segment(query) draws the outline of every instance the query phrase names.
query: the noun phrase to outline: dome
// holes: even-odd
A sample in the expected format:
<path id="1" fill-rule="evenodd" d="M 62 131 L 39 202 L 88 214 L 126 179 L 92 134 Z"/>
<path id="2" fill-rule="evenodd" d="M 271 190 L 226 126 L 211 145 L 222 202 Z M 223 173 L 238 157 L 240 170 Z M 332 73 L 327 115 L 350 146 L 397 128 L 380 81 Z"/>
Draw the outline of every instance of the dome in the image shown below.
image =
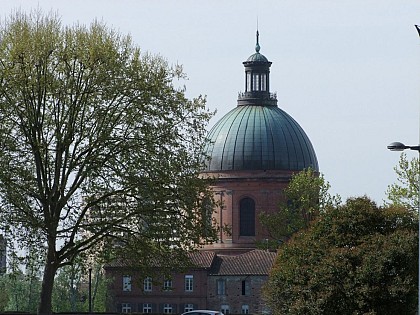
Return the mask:
<path id="1" fill-rule="evenodd" d="M 206 171 L 251 170 L 282 170 L 299 171 L 310 167 L 318 172 L 318 163 L 314 149 L 307 135 L 297 122 L 287 113 L 276 106 L 258 106 L 248 105 L 246 106 L 237 106 L 218 121 L 208 134 L 209 142 L 205 151 L 209 159 L 206 164 Z"/>
<path id="2" fill-rule="evenodd" d="M 208 143 L 205 151 L 207 158 L 205 172 L 252 170 L 268 170 L 299 171 L 310 167 L 318 172 L 318 164 L 314 149 L 308 137 L 298 123 L 289 115 L 277 106 L 277 98 L 275 93 L 270 93 L 270 68 L 272 63 L 260 53 L 259 34 L 257 29 L 255 53 L 249 57 L 247 61 L 243 62 L 245 69 L 245 92 L 239 93 L 237 106 L 216 123 L 208 135 Z"/>
<path id="3" fill-rule="evenodd" d="M 268 60 L 265 56 L 258 52 L 257 52 L 253 54 L 247 59 L 247 62 L 268 62 Z"/>

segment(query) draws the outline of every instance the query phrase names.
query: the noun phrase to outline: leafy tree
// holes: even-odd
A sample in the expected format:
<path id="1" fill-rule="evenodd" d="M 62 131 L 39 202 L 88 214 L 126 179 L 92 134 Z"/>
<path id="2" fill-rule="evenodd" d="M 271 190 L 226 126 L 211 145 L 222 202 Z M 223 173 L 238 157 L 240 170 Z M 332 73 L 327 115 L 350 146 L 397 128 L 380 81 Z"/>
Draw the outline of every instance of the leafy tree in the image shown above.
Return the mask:
<path id="1" fill-rule="evenodd" d="M 261 223 L 267 230 L 270 236 L 273 240 L 269 241 L 269 247 L 276 247 L 287 240 L 292 235 L 301 229 L 306 228 L 313 219 L 328 206 L 336 205 L 340 204 L 341 200 L 339 196 L 332 196 L 329 194 L 330 184 L 325 180 L 323 175 L 317 173 L 309 168 L 293 175 L 288 185 L 284 191 L 284 199 L 280 203 L 278 212 L 271 214 L 262 212 L 259 217 Z M 263 247 L 268 244 L 260 244 Z"/>
<path id="2" fill-rule="evenodd" d="M 417 305 L 418 235 L 416 218 L 412 212 L 402 207 L 394 206 L 379 208 L 367 197 L 348 199 L 345 205 L 325 209 L 308 229 L 295 234 L 290 241 L 280 248 L 275 264 L 271 272 L 264 294 L 272 308 L 274 314 L 341 314 L 345 315 L 366 314 L 415 314 Z"/>
<path id="3" fill-rule="evenodd" d="M 89 271 L 83 263 L 83 262 L 79 260 L 69 266 L 65 266 L 59 270 L 55 281 L 52 302 L 54 312 L 72 312 L 89 311 L 89 289 L 88 291 L 89 283 Z M 105 278 L 101 266 L 97 265 L 92 270 L 92 310 L 95 312 L 106 312 L 107 294 L 107 286 L 109 281 Z"/>
<path id="4" fill-rule="evenodd" d="M 170 265 L 173 261 L 164 257 L 180 254 L 206 240 L 201 235 L 213 236 L 202 218 L 201 204 L 209 195 L 207 182 L 198 176 L 201 167 L 206 124 L 212 115 L 205 109 L 205 101 L 202 97 L 192 100 L 186 99 L 183 88 L 177 88 L 175 79 L 183 78 L 181 67 L 169 67 L 164 58 L 141 52 L 132 42 L 129 36 L 123 36 L 98 21 L 87 27 L 81 25 L 63 26 L 56 14 L 28 13 L 16 12 L 3 22 L 0 28 L 0 163 L 0 222 L 5 233 L 23 245 L 45 250 L 45 257 L 39 314 L 51 313 L 51 300 L 55 274 L 59 268 L 71 264 L 80 253 L 90 250 L 101 253 L 104 259 L 137 255 L 145 266 L 152 256 Z"/>
<path id="5" fill-rule="evenodd" d="M 4 275 L 0 275 L 0 312 L 4 312 L 5 311 L 9 301 L 9 295 L 7 291 L 8 286 L 5 280 L 6 278 L 7 277 L 3 274 Z"/>
<path id="6" fill-rule="evenodd" d="M 93 311 L 99 312 L 103 312 L 107 311 L 107 306 L 112 298 L 108 292 L 110 282 L 114 279 L 106 277 L 102 266 L 96 265 L 92 272 L 92 307 Z M 89 311 L 88 302 L 84 310 Z"/>
<path id="7" fill-rule="evenodd" d="M 27 254 L 26 257 L 20 257 L 17 253 L 17 249 L 14 243 L 10 242 L 7 249 L 8 254 L 7 259 L 8 257 L 7 265 L 8 264 L 7 272 L 0 277 L 0 311 L 12 311 L 29 312 L 33 313 L 37 311 L 37 307 L 39 303 L 41 284 L 41 267 L 44 257 L 34 248 L 26 249 Z"/>
<path id="8" fill-rule="evenodd" d="M 14 253 L 13 249 L 15 249 L 11 243 L 9 253 L 9 262 L 8 272 L 0 277 L 0 310 L 5 311 L 36 312 L 39 301 L 39 294 L 41 285 L 39 269 L 39 258 L 31 251 L 26 259 L 22 259 Z"/>
<path id="9" fill-rule="evenodd" d="M 7 311 L 30 312 L 32 313 L 36 312 L 39 301 L 39 295 L 41 284 L 40 278 L 33 278 L 19 270 L 0 276 L 0 289 L 2 290 L 0 293 L 0 311 Z"/>
<path id="10" fill-rule="evenodd" d="M 397 182 L 389 186 L 386 193 L 390 204 L 401 205 L 407 208 L 417 212 L 419 203 L 419 183 L 420 165 L 418 157 L 408 161 L 406 153 L 402 153 L 398 165 L 394 169 L 397 175 Z"/>

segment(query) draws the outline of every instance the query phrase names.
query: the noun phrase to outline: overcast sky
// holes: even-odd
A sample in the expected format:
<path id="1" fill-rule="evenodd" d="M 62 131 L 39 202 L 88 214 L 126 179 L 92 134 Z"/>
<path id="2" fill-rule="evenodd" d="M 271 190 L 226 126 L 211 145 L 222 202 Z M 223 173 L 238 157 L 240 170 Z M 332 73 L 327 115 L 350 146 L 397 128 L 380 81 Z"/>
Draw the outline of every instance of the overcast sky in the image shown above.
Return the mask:
<path id="1" fill-rule="evenodd" d="M 130 33 L 135 43 L 145 51 L 161 55 L 171 64 L 181 63 L 189 78 L 186 84 L 188 97 L 207 95 L 209 108 L 218 112 L 209 127 L 236 105 L 238 92 L 244 90 L 244 69 L 242 63 L 254 52 L 257 18 L 259 26 L 261 52 L 272 62 L 270 92 L 277 92 L 278 106 L 291 115 L 304 129 L 315 148 L 321 171 L 332 186 L 332 192 L 340 194 L 344 198 L 365 195 L 382 204 L 387 186 L 397 180 L 393 168 L 398 162 L 399 154 L 385 149 L 390 142 L 401 141 L 408 145 L 419 144 L 420 72 L 420 40 L 413 24 L 420 24 L 420 0 L 275 0 L 271 1 L 223 0 L 202 1 L 196 0 L 71 0 L 0 0 L 1 18 L 8 16 L 13 10 L 19 9 L 29 12 L 31 8 L 41 8 L 44 12 L 57 11 L 65 24 L 88 24 L 96 18 L 125 34 Z M 417 156 L 415 152 L 407 152 L 410 158 Z"/>

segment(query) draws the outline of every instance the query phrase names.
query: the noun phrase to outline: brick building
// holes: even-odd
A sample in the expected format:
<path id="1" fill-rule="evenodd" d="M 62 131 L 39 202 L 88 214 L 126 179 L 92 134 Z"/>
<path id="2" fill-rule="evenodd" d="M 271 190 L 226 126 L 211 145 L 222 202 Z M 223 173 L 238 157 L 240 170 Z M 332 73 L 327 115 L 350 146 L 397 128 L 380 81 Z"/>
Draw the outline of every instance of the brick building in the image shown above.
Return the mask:
<path id="1" fill-rule="evenodd" d="M 204 251 L 190 254 L 191 262 L 196 267 L 188 268 L 187 272 L 176 273 L 166 276 L 156 276 L 153 278 L 139 274 L 135 269 L 131 269 L 117 263 L 105 267 L 106 274 L 107 278 L 113 279 L 110 290 L 114 300 L 108 311 L 127 312 L 152 313 L 181 313 L 186 310 L 190 310 L 207 307 L 207 278 L 215 258 L 215 253 Z M 158 270 L 155 275 L 159 274 Z"/>
<path id="2" fill-rule="evenodd" d="M 265 314 L 267 310 L 261 296 L 262 287 L 268 278 L 268 274 L 275 260 L 276 253 L 259 250 L 253 250 L 251 251 L 237 255 L 216 255 L 214 264 L 209 273 L 207 283 L 208 290 L 207 299 L 207 304 L 209 309 L 220 310 L 225 314 Z"/>
<path id="3" fill-rule="evenodd" d="M 209 251 L 200 251 L 190 254 L 191 260 L 195 267 L 188 268 L 185 272 L 179 272 L 166 276 L 144 277 L 132 269 L 116 264 L 106 266 L 106 276 L 114 281 L 110 284 L 110 292 L 114 299 L 110 306 L 109 311 L 124 312 L 177 314 L 196 309 L 204 309 L 221 310 L 226 314 L 230 313 L 237 314 L 261 314 L 265 309 L 261 297 L 261 289 L 268 277 L 268 273 L 275 260 L 276 253 L 259 250 L 253 250 L 246 253 L 235 255 L 222 255 Z"/>
<path id="4" fill-rule="evenodd" d="M 293 118 L 277 106 L 277 95 L 270 92 L 270 68 L 272 63 L 260 53 L 259 36 L 257 32 L 255 52 L 243 64 L 245 68 L 245 92 L 239 94 L 237 106 L 220 119 L 209 132 L 206 153 L 209 158 L 201 176 L 214 178 L 214 198 L 221 202 L 213 215 L 220 226 L 229 226 L 229 234 L 221 229 L 218 242 L 206 246 L 192 257 L 197 266 L 182 273 L 173 274 L 169 285 L 168 279 L 157 279 L 158 286 L 153 288 L 151 279 L 135 279 L 137 275 L 125 274 L 116 266 L 107 269 L 107 273 L 114 276 L 113 290 L 116 299 L 110 310 L 128 312 L 144 312 L 180 313 L 194 309 L 208 309 L 221 310 L 225 314 L 263 314 L 267 312 L 261 298 L 261 289 L 268 276 L 276 254 L 256 249 L 256 242 L 268 239 L 268 235 L 257 219 L 260 212 L 275 213 L 283 196 L 283 191 L 293 174 L 309 167 L 318 172 L 318 162 L 313 146 L 304 131 Z"/>

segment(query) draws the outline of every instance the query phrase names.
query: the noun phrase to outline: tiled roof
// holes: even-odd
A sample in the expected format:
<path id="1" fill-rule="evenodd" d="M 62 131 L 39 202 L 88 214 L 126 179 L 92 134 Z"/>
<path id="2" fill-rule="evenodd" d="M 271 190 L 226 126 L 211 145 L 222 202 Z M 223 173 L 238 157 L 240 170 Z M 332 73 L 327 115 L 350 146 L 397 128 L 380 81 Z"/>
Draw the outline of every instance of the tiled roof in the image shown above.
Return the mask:
<path id="1" fill-rule="evenodd" d="M 216 261 L 213 267 L 210 272 L 210 275 L 268 275 L 271 268 L 275 261 L 276 253 L 260 250 L 252 250 L 252 251 L 242 254 L 234 256 L 224 255 L 219 255 L 216 257 Z"/>
<path id="2" fill-rule="evenodd" d="M 199 251 L 188 253 L 193 268 L 198 268 L 209 269 L 209 275 L 268 275 L 271 268 L 275 261 L 276 253 L 262 250 L 253 250 L 243 254 L 237 255 L 224 255 L 216 254 L 211 251 Z M 110 268 L 125 268 L 128 266 L 121 261 L 114 261 L 114 262 L 105 266 L 105 269 Z M 160 264 L 156 262 L 155 267 L 159 268 Z M 185 264 L 184 267 L 189 268 Z"/>
<path id="3" fill-rule="evenodd" d="M 187 255 L 191 258 L 190 259 L 192 264 L 198 267 L 203 268 L 209 268 L 211 267 L 213 262 L 216 255 L 214 252 L 208 251 L 199 251 L 197 252 L 192 252 Z"/>
<path id="4" fill-rule="evenodd" d="M 198 251 L 194 252 L 187 253 L 187 257 L 191 260 L 189 263 L 185 262 L 178 262 L 179 266 L 186 267 L 190 267 L 190 265 L 197 268 L 202 268 L 209 269 L 213 262 L 216 255 L 214 252 L 206 251 Z M 127 261 L 121 259 L 117 259 L 105 265 L 105 269 L 110 268 L 128 268 L 129 266 L 134 267 L 139 263 L 131 264 Z M 159 268 L 167 265 L 162 263 L 158 260 L 151 260 L 149 263 L 151 267 L 155 268 Z"/>

